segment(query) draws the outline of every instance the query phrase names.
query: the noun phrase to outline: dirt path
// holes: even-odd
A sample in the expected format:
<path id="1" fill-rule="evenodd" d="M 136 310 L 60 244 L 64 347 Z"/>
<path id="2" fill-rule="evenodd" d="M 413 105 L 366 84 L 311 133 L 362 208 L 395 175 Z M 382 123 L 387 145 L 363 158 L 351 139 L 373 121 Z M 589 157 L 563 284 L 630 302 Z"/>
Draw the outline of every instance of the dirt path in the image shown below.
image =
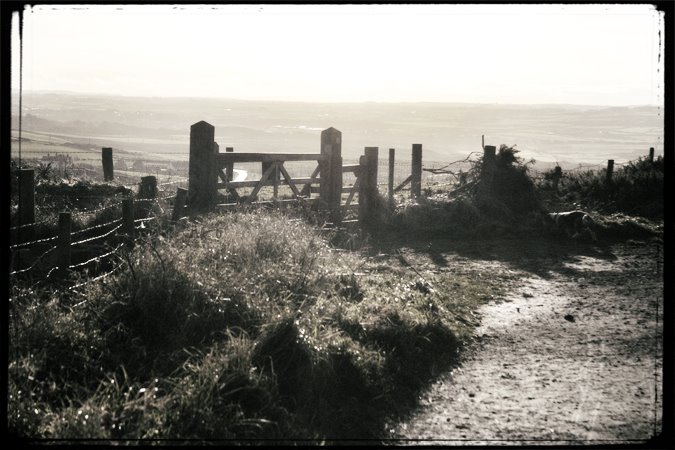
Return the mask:
<path id="1" fill-rule="evenodd" d="M 661 429 L 661 402 L 663 279 L 656 261 L 656 247 L 652 244 L 634 243 L 613 246 L 605 253 L 560 258 L 553 255 L 539 255 L 524 263 L 523 278 L 510 291 L 503 302 L 492 302 L 481 309 L 481 324 L 476 331 L 476 339 L 465 352 L 465 359 L 457 369 L 436 382 L 420 400 L 421 406 L 416 415 L 392 430 L 392 437 L 427 444 L 459 445 L 548 444 L 611 444 L 619 442 L 644 442 Z M 478 271 L 488 263 L 496 270 L 514 270 L 510 261 L 476 261 L 471 262 Z"/>

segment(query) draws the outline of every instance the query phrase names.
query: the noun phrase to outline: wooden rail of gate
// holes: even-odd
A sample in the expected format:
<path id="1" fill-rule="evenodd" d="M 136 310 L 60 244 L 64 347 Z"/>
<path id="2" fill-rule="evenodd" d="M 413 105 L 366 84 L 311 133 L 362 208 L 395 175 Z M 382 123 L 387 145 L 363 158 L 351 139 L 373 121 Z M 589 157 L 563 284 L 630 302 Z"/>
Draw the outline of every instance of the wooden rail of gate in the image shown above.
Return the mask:
<path id="1" fill-rule="evenodd" d="M 217 189 L 224 189 L 236 193 L 235 198 L 239 198 L 244 203 L 254 202 L 261 188 L 265 186 L 270 186 L 274 187 L 273 199 L 278 201 L 278 190 L 280 185 L 287 185 L 291 190 L 295 200 L 305 200 L 310 199 L 312 190 L 310 188 L 312 184 L 319 184 L 321 193 L 321 180 L 319 176 L 321 164 L 327 160 L 327 155 L 317 154 L 233 153 L 228 153 L 218 154 L 216 160 L 218 175 L 220 182 L 216 184 Z M 235 163 L 262 163 L 263 171 L 260 180 L 232 181 L 230 173 L 226 173 L 222 170 Z M 284 163 L 289 161 L 318 161 L 317 168 L 309 178 L 292 178 L 284 166 Z M 235 190 L 239 188 L 253 188 L 252 192 L 245 197 L 241 197 Z"/>
<path id="2" fill-rule="evenodd" d="M 220 153 L 218 144 L 214 140 L 215 128 L 206 122 L 202 121 L 191 126 L 190 135 L 190 149 L 189 182 L 187 200 L 188 206 L 193 210 L 205 210 L 216 206 L 218 189 L 227 189 L 238 202 L 251 203 L 255 201 L 258 194 L 264 186 L 273 186 L 273 201 L 280 203 L 278 196 L 279 185 L 287 185 L 293 193 L 293 201 L 319 201 L 332 211 L 334 220 L 339 221 L 341 215 L 342 177 L 341 132 L 333 128 L 328 128 L 321 133 L 321 152 L 316 154 L 263 153 L 237 153 L 229 146 L 224 153 Z M 258 162 L 262 164 L 262 175 L 259 180 L 233 181 L 233 163 L 252 163 Z M 317 161 L 317 167 L 308 178 L 292 178 L 283 164 L 289 161 Z M 249 195 L 242 197 L 236 192 L 237 188 L 254 188 Z M 311 199 L 312 187 L 316 183 L 319 187 L 319 199 Z"/>
<path id="3" fill-rule="evenodd" d="M 335 223 L 340 222 L 346 211 L 353 206 L 354 196 L 358 194 L 359 220 L 367 222 L 375 212 L 377 205 L 378 187 L 377 183 L 378 147 L 366 147 L 359 164 L 343 166 L 341 152 L 342 135 L 340 131 L 331 127 L 321 132 L 321 151 L 317 154 L 261 153 L 235 153 L 232 147 L 227 147 L 225 153 L 220 153 L 218 144 L 214 140 L 215 128 L 206 122 L 202 121 L 191 126 L 190 144 L 189 186 L 187 196 L 188 207 L 194 211 L 209 209 L 216 206 L 218 189 L 227 189 L 237 203 L 264 203 L 281 204 L 304 201 L 312 203 L 316 201 L 328 208 Z M 412 197 L 420 196 L 422 164 L 422 144 L 413 144 L 412 163 L 412 175 L 397 188 L 393 189 L 394 148 L 389 151 L 389 195 L 391 200 L 394 193 L 410 182 Z M 233 167 L 235 163 L 262 163 L 262 175 L 259 180 L 233 181 Z M 287 161 L 317 161 L 317 167 L 308 178 L 292 178 L 284 166 Z M 264 186 L 273 186 L 273 202 L 257 202 L 257 195 Z M 279 185 L 287 185 L 293 193 L 293 199 L 279 200 Z M 343 188 L 343 173 L 354 173 L 356 179 L 352 186 Z M 319 198 L 311 198 L 312 185 L 318 184 Z M 236 191 L 240 188 L 253 188 L 250 194 L 242 196 Z M 342 198 L 345 192 L 348 197 L 343 205 Z"/>

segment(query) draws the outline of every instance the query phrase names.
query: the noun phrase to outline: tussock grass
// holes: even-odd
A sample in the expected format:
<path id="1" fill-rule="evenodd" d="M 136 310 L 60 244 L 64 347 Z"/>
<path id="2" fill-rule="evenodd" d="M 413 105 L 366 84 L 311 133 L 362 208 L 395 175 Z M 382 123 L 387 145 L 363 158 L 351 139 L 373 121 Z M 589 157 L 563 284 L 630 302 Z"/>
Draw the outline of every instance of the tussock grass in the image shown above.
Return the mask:
<path id="1" fill-rule="evenodd" d="M 470 327 L 462 318 L 492 287 L 475 285 L 458 275 L 451 275 L 457 283 L 444 287 L 447 278 L 421 280 L 414 272 L 392 268 L 386 271 L 358 252 L 339 250 L 329 243 L 336 235 L 323 235 L 304 221 L 291 221 L 281 213 L 260 211 L 201 217 L 171 235 L 148 237 L 126 255 L 127 270 L 70 294 L 15 288 L 11 300 L 9 429 L 19 437 L 71 439 L 270 439 L 286 442 L 291 439 L 315 439 L 324 443 L 335 439 L 383 437 L 386 422 L 415 406 L 418 391 L 452 362 Z"/>
<path id="2" fill-rule="evenodd" d="M 662 219 L 664 210 L 664 162 L 662 156 L 658 156 L 652 163 L 646 158 L 640 158 L 615 169 L 611 181 L 606 180 L 606 169 L 595 171 L 591 170 L 573 173 L 565 173 L 559 182 L 557 196 L 570 203 L 575 203 L 584 208 L 600 211 L 604 213 L 620 213 L 657 219 Z M 541 184 L 542 190 L 551 189 L 552 172 L 545 174 L 545 179 Z"/>

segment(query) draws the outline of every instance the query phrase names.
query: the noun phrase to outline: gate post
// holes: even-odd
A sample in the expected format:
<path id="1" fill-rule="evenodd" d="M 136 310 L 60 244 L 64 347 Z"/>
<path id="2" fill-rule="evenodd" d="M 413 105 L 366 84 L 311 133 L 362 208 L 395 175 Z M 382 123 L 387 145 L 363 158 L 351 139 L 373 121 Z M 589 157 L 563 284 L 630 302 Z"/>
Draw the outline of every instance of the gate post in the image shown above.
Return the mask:
<path id="1" fill-rule="evenodd" d="M 321 132 L 321 155 L 325 156 L 326 160 L 321 163 L 321 178 L 320 198 L 324 201 L 331 212 L 333 221 L 336 223 L 341 221 L 341 212 L 340 207 L 341 203 L 343 182 L 342 178 L 341 131 L 331 127 Z"/>
<path id="2" fill-rule="evenodd" d="M 214 140 L 215 128 L 204 120 L 194 124 L 190 128 L 190 150 L 188 196 L 188 206 L 197 210 L 203 210 L 208 209 L 214 205 L 216 201 L 217 188 L 216 147 Z"/>

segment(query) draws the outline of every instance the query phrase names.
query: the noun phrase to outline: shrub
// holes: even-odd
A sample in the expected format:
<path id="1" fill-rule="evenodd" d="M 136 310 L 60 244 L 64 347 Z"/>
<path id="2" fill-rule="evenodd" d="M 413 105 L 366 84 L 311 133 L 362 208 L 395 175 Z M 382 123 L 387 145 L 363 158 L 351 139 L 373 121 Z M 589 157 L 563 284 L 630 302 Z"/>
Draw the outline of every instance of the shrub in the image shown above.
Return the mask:
<path id="1" fill-rule="evenodd" d="M 564 173 L 559 183 L 558 194 L 569 202 L 579 204 L 586 208 L 599 210 L 608 213 L 619 212 L 654 218 L 663 218 L 664 195 L 663 159 L 660 155 L 652 162 L 645 158 L 640 158 L 636 161 L 632 161 L 614 171 L 611 181 L 606 180 L 606 170 L 596 171 L 591 170 L 573 173 Z"/>

